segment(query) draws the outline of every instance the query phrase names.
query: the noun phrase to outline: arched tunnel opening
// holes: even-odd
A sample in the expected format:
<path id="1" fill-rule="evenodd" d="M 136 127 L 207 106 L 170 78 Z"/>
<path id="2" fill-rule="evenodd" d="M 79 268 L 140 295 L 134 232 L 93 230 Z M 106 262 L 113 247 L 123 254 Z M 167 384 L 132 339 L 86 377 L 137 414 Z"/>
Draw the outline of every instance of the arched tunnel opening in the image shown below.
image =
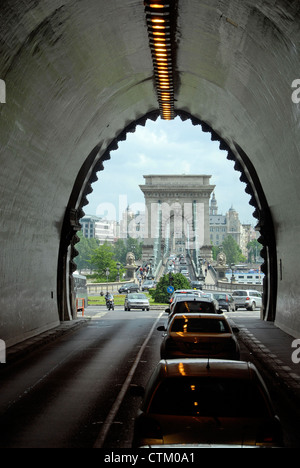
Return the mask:
<path id="1" fill-rule="evenodd" d="M 111 153 L 117 150 L 119 142 L 126 140 L 128 133 L 133 133 L 138 125 L 145 126 L 148 119 L 155 120 L 160 117 L 157 113 L 153 113 L 128 126 L 121 134 L 117 136 L 99 159 L 98 146 L 93 150 L 82 167 L 73 188 L 64 220 L 58 266 L 58 302 L 61 320 L 69 320 L 75 317 L 75 298 L 73 284 L 73 273 L 77 270 L 76 259 L 78 252 L 75 247 L 80 241 L 77 234 L 81 229 L 80 220 L 85 214 L 84 208 L 88 205 L 88 196 L 93 190 L 92 185 L 98 181 L 98 173 L 104 170 L 104 162 L 112 158 Z M 257 222 L 256 228 L 260 233 L 258 240 L 262 247 L 260 254 L 264 261 L 260 269 L 265 275 L 263 285 L 263 298 L 262 319 L 275 322 L 276 314 L 277 282 L 278 271 L 277 273 L 276 242 L 273 222 L 266 198 L 257 173 L 249 158 L 236 142 L 232 150 L 224 139 L 219 136 L 209 125 L 185 112 L 177 112 L 178 117 L 183 121 L 189 120 L 193 126 L 199 127 L 202 131 L 211 135 L 211 140 L 219 142 L 219 148 L 227 154 L 227 159 L 234 162 L 234 170 L 240 172 L 240 181 L 246 186 L 245 190 L 250 199 L 249 203 L 254 209 L 253 216 Z"/>
<path id="2" fill-rule="evenodd" d="M 266 274 L 264 318 L 275 322 L 278 327 L 296 337 L 300 336 L 299 301 L 299 231 L 300 227 L 299 200 L 299 110 L 298 87 L 300 52 L 299 3 L 285 0 L 241 2 L 237 0 L 211 1 L 197 0 L 144 2 L 132 0 L 119 3 L 100 0 L 19 2 L 15 0 L 4 0 L 1 5 L 0 24 L 0 134 L 1 140 L 0 205 L 1 284 L 1 331 L 8 346 L 56 326 L 60 320 L 68 320 L 73 312 L 69 279 L 76 260 L 76 235 L 89 192 L 110 153 L 127 134 L 150 119 L 155 120 L 161 115 L 166 119 L 177 117 L 188 119 L 212 135 L 234 163 L 251 198 L 263 246 L 264 270 Z M 155 49 L 155 34 L 163 24 L 166 28 L 165 35 Z"/>

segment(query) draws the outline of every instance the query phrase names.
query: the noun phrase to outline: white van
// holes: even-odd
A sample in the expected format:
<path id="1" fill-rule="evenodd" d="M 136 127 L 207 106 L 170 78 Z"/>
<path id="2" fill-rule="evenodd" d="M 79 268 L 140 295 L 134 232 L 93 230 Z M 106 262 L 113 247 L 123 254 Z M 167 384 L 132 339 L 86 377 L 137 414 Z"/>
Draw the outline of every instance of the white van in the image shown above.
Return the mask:
<path id="1" fill-rule="evenodd" d="M 254 311 L 257 308 L 261 308 L 262 306 L 262 293 L 259 292 L 254 290 L 235 290 L 237 291 L 233 291 L 232 295 L 234 299 L 237 311 L 239 307 L 240 308 L 247 308 L 245 309 L 250 310 Z"/>

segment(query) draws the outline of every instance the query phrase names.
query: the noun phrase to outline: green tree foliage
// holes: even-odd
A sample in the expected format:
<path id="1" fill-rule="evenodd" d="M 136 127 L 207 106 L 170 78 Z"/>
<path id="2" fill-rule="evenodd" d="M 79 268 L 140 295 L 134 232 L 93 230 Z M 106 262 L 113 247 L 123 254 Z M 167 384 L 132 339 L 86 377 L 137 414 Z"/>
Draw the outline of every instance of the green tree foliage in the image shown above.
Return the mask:
<path id="1" fill-rule="evenodd" d="M 172 285 L 176 289 L 174 290 L 181 289 L 190 288 L 190 283 L 184 275 L 178 273 L 171 275 L 171 281 L 169 274 L 163 276 L 158 283 L 155 290 L 150 290 L 150 294 L 157 303 L 169 303 L 170 295 L 167 291 L 168 286 Z"/>
<path id="2" fill-rule="evenodd" d="M 78 269 L 80 271 L 84 269 L 88 270 L 90 269 L 94 269 L 95 266 L 91 263 L 91 258 L 94 254 L 94 252 L 98 249 L 99 245 L 99 241 L 94 238 L 88 239 L 83 236 L 82 232 L 78 232 L 78 237 L 80 238 L 80 242 L 76 245 L 76 249 L 79 255 L 77 256 L 75 261 Z"/>
<path id="3" fill-rule="evenodd" d="M 109 281 L 116 281 L 118 274 L 117 263 L 121 263 L 120 274 L 121 279 L 122 275 L 125 271 L 124 267 L 126 264 L 126 257 L 129 252 L 133 252 L 137 261 L 142 258 L 142 243 L 137 239 L 129 238 L 124 240 L 120 239 L 113 245 L 106 243 L 100 247 L 99 240 L 94 238 L 90 239 L 85 238 L 81 231 L 78 235 L 81 241 L 75 246 L 79 254 L 76 258 L 76 264 L 79 271 L 84 270 L 92 270 L 96 271 L 96 279 L 100 282 L 106 282 L 107 278 L 105 272 L 108 267 L 110 270 Z"/>
<path id="4" fill-rule="evenodd" d="M 91 263 L 94 265 L 97 272 L 97 282 L 107 282 L 106 270 L 109 269 L 109 274 L 108 281 L 112 282 L 116 281 L 118 273 L 117 263 L 114 259 L 114 251 L 113 246 L 109 245 L 108 243 L 104 243 L 104 244 L 98 247 L 94 252 L 91 258 Z M 121 269 L 120 274 L 125 270 Z"/>
<path id="5" fill-rule="evenodd" d="M 248 254 L 248 259 L 249 263 L 255 263 L 260 256 L 261 251 L 263 247 L 262 246 L 257 240 L 252 240 L 247 244 Z"/>
<path id="6" fill-rule="evenodd" d="M 235 240 L 231 235 L 228 235 L 223 242 L 222 247 L 227 259 L 227 263 L 228 265 L 233 264 L 237 264 L 243 262 L 247 260 L 243 255 L 241 250 L 239 246 Z"/>

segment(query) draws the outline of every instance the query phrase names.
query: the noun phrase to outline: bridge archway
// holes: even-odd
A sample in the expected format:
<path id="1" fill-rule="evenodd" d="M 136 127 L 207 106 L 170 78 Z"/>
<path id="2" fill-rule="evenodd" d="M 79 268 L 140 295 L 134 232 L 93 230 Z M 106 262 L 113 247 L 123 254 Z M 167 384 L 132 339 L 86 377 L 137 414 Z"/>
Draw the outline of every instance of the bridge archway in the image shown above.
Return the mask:
<path id="1" fill-rule="evenodd" d="M 21 3 L 16 0 L 4 0 L 1 6 L 0 27 L 0 78 L 6 85 L 5 104 L 0 104 L 1 171 L 0 176 L 0 231 L 1 261 L 0 296 L 2 338 L 9 345 L 57 325 L 60 319 L 68 317 L 67 284 L 58 280 L 58 274 L 65 278 L 76 247 L 74 240 L 79 218 L 89 186 L 102 162 L 121 139 L 138 124 L 158 117 L 158 102 L 144 6 L 140 0 L 125 0 L 120 4 L 103 0 L 42 1 Z M 174 83 L 175 111 L 183 118 L 188 118 L 212 133 L 233 160 L 251 194 L 262 236 L 266 267 L 272 270 L 274 282 L 268 285 L 268 309 L 278 325 L 295 336 L 300 336 L 299 303 L 299 246 L 300 214 L 298 209 L 300 196 L 298 180 L 300 138 L 299 131 L 299 95 L 296 81 L 299 76 L 300 47 L 299 2 L 254 0 L 243 2 L 236 0 L 177 0 L 178 27 L 174 37 L 176 41 L 176 79 Z"/>

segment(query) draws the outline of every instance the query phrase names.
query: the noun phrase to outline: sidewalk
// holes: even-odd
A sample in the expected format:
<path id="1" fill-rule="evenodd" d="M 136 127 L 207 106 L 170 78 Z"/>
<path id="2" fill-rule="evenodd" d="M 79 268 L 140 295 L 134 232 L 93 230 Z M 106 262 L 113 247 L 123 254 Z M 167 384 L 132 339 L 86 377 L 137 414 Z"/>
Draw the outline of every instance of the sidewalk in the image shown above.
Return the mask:
<path id="1" fill-rule="evenodd" d="M 297 348 L 293 348 L 292 344 L 295 339 L 278 328 L 271 322 L 262 321 L 259 317 L 250 317 L 245 314 L 245 318 L 241 317 L 235 318 L 234 313 L 230 315 L 229 321 L 240 329 L 238 337 L 260 363 L 265 368 L 271 373 L 272 377 L 275 377 L 285 389 L 289 391 L 292 397 L 293 396 L 300 400 L 300 365 L 293 362 L 292 357 L 293 353 L 300 358 L 300 350 L 297 354 Z"/>
<path id="2" fill-rule="evenodd" d="M 90 318 L 78 318 L 75 320 L 66 322 L 62 322 L 58 327 L 54 328 L 36 336 L 26 340 L 20 343 L 10 347 L 6 351 L 6 357 L 7 365 L 11 364 L 17 360 L 21 358 L 29 352 L 39 348 L 44 345 L 50 342 L 55 340 L 61 336 L 76 330 L 90 322 Z"/>

